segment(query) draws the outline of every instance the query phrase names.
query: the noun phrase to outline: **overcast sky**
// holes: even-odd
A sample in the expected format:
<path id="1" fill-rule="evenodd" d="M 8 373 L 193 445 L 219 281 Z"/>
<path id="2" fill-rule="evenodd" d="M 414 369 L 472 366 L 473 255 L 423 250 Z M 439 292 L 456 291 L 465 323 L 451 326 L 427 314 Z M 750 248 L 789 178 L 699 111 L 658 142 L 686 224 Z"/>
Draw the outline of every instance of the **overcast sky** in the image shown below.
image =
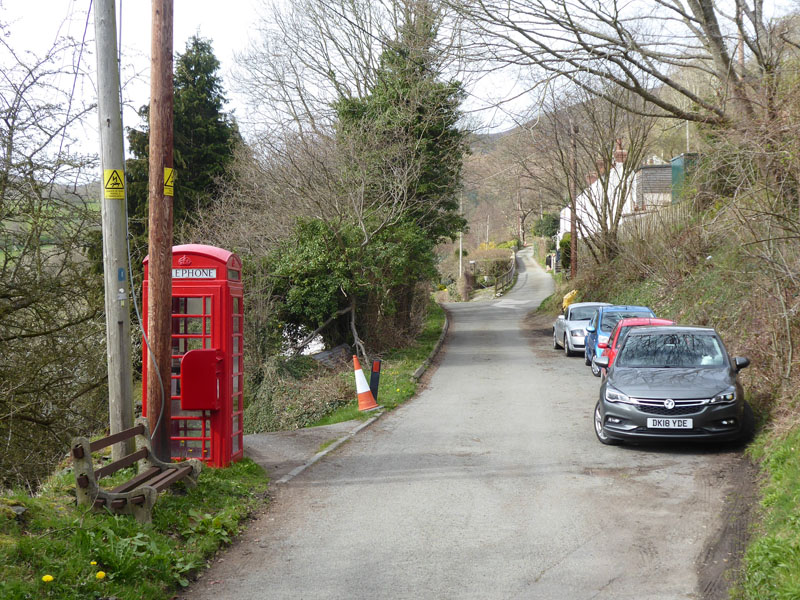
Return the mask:
<path id="1" fill-rule="evenodd" d="M 215 54 L 220 62 L 227 97 L 231 100 L 227 108 L 240 110 L 238 98 L 231 88 L 229 74 L 234 65 L 234 53 L 242 51 L 247 45 L 250 25 L 262 0 L 235 0 L 227 3 L 216 0 L 174 0 L 174 51 L 183 52 L 187 40 L 195 34 L 211 39 Z M 84 39 L 84 29 L 91 53 L 84 57 L 85 65 L 94 78 L 95 68 L 95 41 L 93 14 L 89 16 L 87 31 L 87 14 L 91 0 L 0 0 L 3 21 L 9 24 L 9 42 L 15 50 L 30 50 L 40 54 L 46 51 L 59 36 L 70 36 L 78 40 Z M 122 80 L 126 87 L 124 96 L 130 104 L 124 115 L 125 127 L 137 127 L 139 123 L 135 110 L 149 102 L 149 72 L 151 17 L 151 2 L 147 0 L 117 0 L 116 9 L 122 12 L 117 24 L 122 40 Z"/>
<path id="2" fill-rule="evenodd" d="M 234 55 L 247 48 L 251 35 L 255 35 L 254 23 L 265 5 L 265 0 L 174 0 L 174 34 L 173 47 L 176 52 L 183 52 L 188 38 L 195 34 L 211 40 L 215 54 L 222 65 L 220 70 L 229 103 L 226 108 L 243 118 L 244 102 L 237 94 L 231 82 L 230 74 L 235 65 Z M 90 53 L 83 58 L 85 68 L 95 77 L 95 40 L 93 15 L 87 16 L 92 0 L 0 0 L 0 19 L 9 25 L 8 41 L 15 51 L 30 50 L 42 55 L 59 36 L 70 36 L 78 40 L 83 39 L 85 30 Z M 117 0 L 118 24 L 122 41 L 122 82 L 126 87 L 123 95 L 128 105 L 123 117 L 125 127 L 140 127 L 136 109 L 149 102 L 149 66 L 152 4 L 149 0 Z M 492 129 L 496 131 L 509 128 L 512 124 L 500 113 L 488 111 L 478 116 L 480 120 L 488 123 L 494 118 L 497 122 Z M 474 108 L 481 93 L 475 92 L 469 99 L 470 108 Z M 78 90 L 94 101 L 95 89 Z M 97 134 L 96 130 L 86 132 L 87 141 Z M 490 88 L 496 92 L 498 86 L 496 77 Z M 73 82 L 64 80 L 63 86 L 68 90 Z"/>

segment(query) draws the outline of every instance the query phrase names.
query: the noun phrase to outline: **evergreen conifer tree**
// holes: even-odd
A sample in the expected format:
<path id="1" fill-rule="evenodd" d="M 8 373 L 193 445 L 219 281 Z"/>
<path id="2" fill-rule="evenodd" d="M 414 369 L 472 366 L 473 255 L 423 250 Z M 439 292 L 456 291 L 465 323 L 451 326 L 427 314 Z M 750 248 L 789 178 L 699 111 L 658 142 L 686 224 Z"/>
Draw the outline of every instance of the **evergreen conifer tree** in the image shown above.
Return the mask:
<path id="1" fill-rule="evenodd" d="M 241 139 L 234 117 L 223 110 L 226 100 L 219 72 L 220 64 L 214 54 L 210 40 L 194 36 L 187 41 L 185 53 L 177 55 L 174 77 L 174 164 L 177 176 L 173 201 L 173 216 L 176 225 L 192 217 L 210 203 L 217 189 L 218 178 L 225 176 L 225 169 L 232 160 L 235 146 Z M 146 238 L 148 207 L 148 179 L 149 129 L 146 124 L 143 130 L 129 129 L 128 136 L 130 150 L 133 156 L 126 164 L 128 183 L 128 208 L 131 219 L 131 229 L 140 246 L 146 246 Z M 138 112 L 147 124 L 150 106 L 144 106 Z"/>

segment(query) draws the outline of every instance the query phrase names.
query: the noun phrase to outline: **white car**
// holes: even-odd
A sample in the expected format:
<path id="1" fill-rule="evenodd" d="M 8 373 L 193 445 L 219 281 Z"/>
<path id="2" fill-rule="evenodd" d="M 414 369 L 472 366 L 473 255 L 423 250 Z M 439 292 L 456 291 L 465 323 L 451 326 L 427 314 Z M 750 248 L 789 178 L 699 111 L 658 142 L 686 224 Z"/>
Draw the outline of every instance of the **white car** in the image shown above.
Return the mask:
<path id="1" fill-rule="evenodd" d="M 611 305 L 609 303 L 599 302 L 582 302 L 570 304 L 566 308 L 563 314 L 559 315 L 553 325 L 553 349 L 563 348 L 566 356 L 570 356 L 574 354 L 583 353 L 584 349 L 586 332 L 585 327 L 593 317 L 598 307 Z"/>

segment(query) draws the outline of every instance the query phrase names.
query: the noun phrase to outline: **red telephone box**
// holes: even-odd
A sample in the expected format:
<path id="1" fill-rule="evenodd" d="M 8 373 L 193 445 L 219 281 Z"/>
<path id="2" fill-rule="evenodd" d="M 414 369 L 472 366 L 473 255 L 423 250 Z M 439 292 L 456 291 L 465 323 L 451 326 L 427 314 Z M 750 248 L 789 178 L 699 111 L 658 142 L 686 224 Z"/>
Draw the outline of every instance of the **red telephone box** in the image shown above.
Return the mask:
<path id="1" fill-rule="evenodd" d="M 197 458 L 214 467 L 223 467 L 243 457 L 242 423 L 243 363 L 243 310 L 241 274 L 241 260 L 232 252 L 212 246 L 191 244 L 173 247 L 172 284 L 172 310 L 171 413 L 170 424 L 171 454 L 174 460 Z M 143 354 L 143 413 L 147 412 L 148 349 L 144 343 Z M 145 333 L 148 329 L 148 258 L 145 258 L 143 300 Z"/>

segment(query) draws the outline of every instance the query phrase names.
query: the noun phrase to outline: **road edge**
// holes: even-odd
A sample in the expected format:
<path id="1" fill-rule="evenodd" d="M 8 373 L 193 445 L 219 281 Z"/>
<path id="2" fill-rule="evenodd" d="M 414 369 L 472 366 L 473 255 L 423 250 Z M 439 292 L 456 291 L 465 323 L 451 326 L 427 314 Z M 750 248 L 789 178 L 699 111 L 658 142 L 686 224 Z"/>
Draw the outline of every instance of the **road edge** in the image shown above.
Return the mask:
<path id="1" fill-rule="evenodd" d="M 338 439 L 325 449 L 317 453 L 310 459 L 283 476 L 274 483 L 279 484 L 285 484 L 320 460 L 329 453 L 332 452 L 379 419 L 387 411 L 381 410 L 372 417 L 366 421 L 360 423 L 352 430 L 345 435 Z M 448 312 L 442 307 L 445 312 L 445 319 L 442 331 L 436 344 L 429 355 L 418 369 L 412 374 L 412 378 L 418 382 L 419 380 L 431 365 L 444 344 L 449 328 L 450 321 Z"/>
<path id="2" fill-rule="evenodd" d="M 370 425 L 380 418 L 386 411 L 381 410 L 372 417 L 366 421 L 360 423 L 352 430 L 334 442 L 323 450 L 317 453 L 310 459 L 283 476 L 274 483 L 278 484 L 285 484 L 308 468 L 320 460 L 326 455 L 334 450 L 353 437 L 362 430 Z"/>
<path id="3" fill-rule="evenodd" d="M 445 319 L 442 331 L 438 340 L 432 351 L 422 364 L 416 369 L 412 375 L 412 378 L 416 381 L 418 381 L 430 366 L 443 345 L 447 334 L 449 330 L 450 320 L 448 311 L 442 306 L 445 313 Z"/>

